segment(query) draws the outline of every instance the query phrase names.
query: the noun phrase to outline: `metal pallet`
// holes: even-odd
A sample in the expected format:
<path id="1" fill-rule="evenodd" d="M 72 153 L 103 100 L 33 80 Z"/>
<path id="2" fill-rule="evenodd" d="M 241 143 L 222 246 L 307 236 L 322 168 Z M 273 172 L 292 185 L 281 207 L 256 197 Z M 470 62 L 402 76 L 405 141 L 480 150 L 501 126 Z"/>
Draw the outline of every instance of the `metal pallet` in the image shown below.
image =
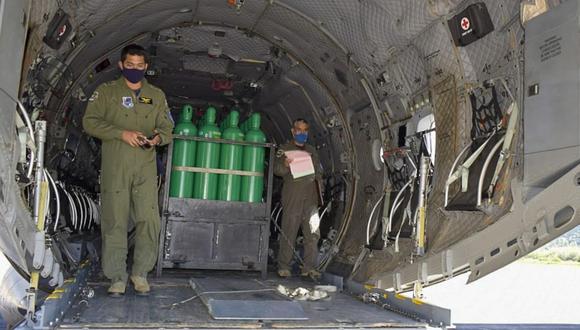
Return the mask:
<path id="1" fill-rule="evenodd" d="M 267 271 L 270 212 L 272 195 L 274 143 L 253 143 L 177 135 L 173 138 L 189 140 L 255 146 L 268 148 L 269 154 L 266 181 L 266 200 L 261 203 L 236 202 L 187 198 L 175 198 L 169 196 L 169 183 L 167 179 L 163 191 L 162 219 L 158 259 L 156 270 L 156 275 L 160 277 L 164 268 L 201 269 L 239 270 L 251 270 L 260 271 L 264 277 Z M 171 178 L 173 145 L 170 144 L 167 159 L 166 178 Z M 221 174 L 244 174 L 244 171 L 219 170 Z M 180 170 L 199 172 L 198 168 L 180 167 Z M 255 175 L 252 171 L 246 175 Z"/>

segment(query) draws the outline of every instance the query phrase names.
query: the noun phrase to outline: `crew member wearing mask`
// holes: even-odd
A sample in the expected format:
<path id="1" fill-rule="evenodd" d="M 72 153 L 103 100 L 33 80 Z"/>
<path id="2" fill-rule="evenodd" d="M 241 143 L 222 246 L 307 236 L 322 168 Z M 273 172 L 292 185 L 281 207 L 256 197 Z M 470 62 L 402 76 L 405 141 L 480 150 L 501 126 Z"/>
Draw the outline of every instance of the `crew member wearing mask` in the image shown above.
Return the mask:
<path id="1" fill-rule="evenodd" d="M 119 79 L 102 84 L 98 87 L 89 100 L 83 120 L 83 126 L 86 132 L 102 141 L 101 174 L 101 202 L 102 266 L 105 276 L 111 280 L 109 295 L 118 297 L 124 295 L 128 278 L 126 261 L 128 250 L 127 241 L 128 221 L 130 216 L 135 222 L 135 242 L 131 277 L 136 293 L 140 295 L 147 295 L 150 289 L 146 276 L 153 268 L 157 259 L 160 222 L 158 206 L 156 157 L 155 146 L 168 144 L 172 139 L 173 123 L 163 91 L 147 82 L 144 78 L 148 57 L 143 47 L 133 44 L 123 48 L 119 65 L 122 75 Z"/>
<path id="2" fill-rule="evenodd" d="M 316 279 L 320 277 L 320 273 L 316 271 L 318 250 L 318 243 L 320 236 L 318 228 L 313 232 L 310 225 L 310 217 L 317 212 L 319 201 L 320 185 L 322 177 L 321 168 L 317 151 L 312 145 L 307 144 L 309 128 L 309 123 L 304 119 L 296 119 L 291 130 L 293 137 L 292 141 L 281 146 L 276 155 L 274 167 L 274 174 L 283 177 L 282 199 L 283 215 L 281 229 L 280 246 L 278 256 L 278 276 L 287 277 L 291 275 L 290 266 L 294 251 L 294 246 L 299 229 L 302 229 L 304 240 L 304 256 L 301 275 Z M 294 179 L 290 169 L 290 161 L 286 155 L 286 151 L 301 150 L 310 154 L 315 171 L 314 174 Z"/>

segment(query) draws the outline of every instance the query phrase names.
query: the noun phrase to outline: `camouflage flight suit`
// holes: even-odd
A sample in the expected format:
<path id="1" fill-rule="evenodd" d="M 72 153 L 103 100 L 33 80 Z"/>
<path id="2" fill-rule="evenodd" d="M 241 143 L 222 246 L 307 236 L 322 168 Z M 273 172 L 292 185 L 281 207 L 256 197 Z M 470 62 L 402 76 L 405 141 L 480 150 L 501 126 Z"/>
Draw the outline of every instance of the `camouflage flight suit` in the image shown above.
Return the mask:
<path id="1" fill-rule="evenodd" d="M 135 244 L 132 274 L 145 277 L 153 268 L 157 259 L 160 224 L 158 205 L 156 155 L 155 148 L 144 149 L 132 146 L 122 141 L 121 135 L 124 130 L 140 131 L 146 136 L 152 136 L 156 129 L 160 135 L 162 145 L 168 144 L 172 139 L 173 123 L 163 91 L 151 85 L 144 80 L 138 96 L 128 87 L 123 77 L 119 79 L 102 84 L 95 91 L 89 101 L 83 120 L 83 126 L 86 132 L 102 141 L 101 181 L 101 199 L 102 265 L 105 276 L 114 281 L 127 281 L 126 261 L 128 249 L 127 243 L 128 220 L 130 216 L 135 222 Z"/>
<path id="2" fill-rule="evenodd" d="M 284 234 L 280 238 L 280 247 L 278 257 L 278 270 L 290 270 L 290 263 L 292 260 L 294 247 L 290 244 L 295 242 L 300 227 L 304 236 L 304 264 L 301 272 L 308 272 L 315 269 L 317 265 L 318 247 L 318 243 L 320 236 L 319 231 L 312 233 L 310 229 L 309 221 L 312 214 L 317 211 L 318 205 L 318 192 L 315 179 L 320 182 L 322 176 L 320 163 L 317 151 L 313 146 L 306 144 L 302 147 L 297 146 L 292 142 L 281 146 L 276 155 L 274 170 L 275 175 L 283 177 L 282 201 L 283 213 L 281 229 Z M 294 179 L 289 168 L 285 166 L 285 159 L 284 152 L 291 150 L 302 150 L 311 154 L 312 159 L 316 174 Z"/>

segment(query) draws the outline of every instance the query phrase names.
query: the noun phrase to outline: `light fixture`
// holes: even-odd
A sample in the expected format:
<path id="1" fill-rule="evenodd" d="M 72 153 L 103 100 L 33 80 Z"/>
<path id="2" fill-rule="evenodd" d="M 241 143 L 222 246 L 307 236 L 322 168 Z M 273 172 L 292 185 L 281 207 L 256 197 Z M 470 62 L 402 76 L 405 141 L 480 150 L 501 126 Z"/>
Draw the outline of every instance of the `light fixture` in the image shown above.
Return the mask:
<path id="1" fill-rule="evenodd" d="M 222 49 L 219 44 L 220 43 L 214 42 L 208 49 L 208 54 L 210 57 L 217 58 L 221 56 L 222 54 Z"/>
<path id="2" fill-rule="evenodd" d="M 190 8 L 182 8 L 178 10 L 178 13 L 188 13 L 192 12 L 192 9 Z"/>

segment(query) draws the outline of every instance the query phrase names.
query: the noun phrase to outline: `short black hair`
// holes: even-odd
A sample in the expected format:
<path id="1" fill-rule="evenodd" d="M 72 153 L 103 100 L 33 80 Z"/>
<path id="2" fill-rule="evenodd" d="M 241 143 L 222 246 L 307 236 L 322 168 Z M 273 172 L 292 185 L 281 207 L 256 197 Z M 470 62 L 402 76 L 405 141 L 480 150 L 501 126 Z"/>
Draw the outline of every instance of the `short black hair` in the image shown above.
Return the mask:
<path id="1" fill-rule="evenodd" d="M 296 124 L 301 123 L 303 123 L 309 126 L 311 125 L 309 123 L 306 119 L 302 118 L 298 118 L 293 121 L 293 128 Z"/>
<path id="2" fill-rule="evenodd" d="M 141 46 L 137 44 L 131 44 L 126 46 L 122 49 L 121 56 L 121 60 L 123 63 L 126 59 L 128 55 L 135 55 L 144 57 L 145 64 L 149 62 L 149 57 L 147 51 Z"/>

